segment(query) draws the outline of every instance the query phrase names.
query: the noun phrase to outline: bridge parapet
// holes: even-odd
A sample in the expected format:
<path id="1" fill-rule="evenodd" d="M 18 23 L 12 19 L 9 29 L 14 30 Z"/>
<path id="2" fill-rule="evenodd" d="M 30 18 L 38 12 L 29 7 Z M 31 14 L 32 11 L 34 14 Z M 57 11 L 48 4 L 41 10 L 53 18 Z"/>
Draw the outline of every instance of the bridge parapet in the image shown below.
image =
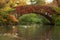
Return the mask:
<path id="1" fill-rule="evenodd" d="M 19 6 L 15 7 L 18 14 L 20 14 L 31 13 L 31 12 L 34 13 L 36 12 L 38 15 L 38 13 L 42 13 L 46 12 L 50 14 L 53 14 L 53 10 L 48 6 L 44 6 L 38 5 L 27 5 L 25 6 Z"/>

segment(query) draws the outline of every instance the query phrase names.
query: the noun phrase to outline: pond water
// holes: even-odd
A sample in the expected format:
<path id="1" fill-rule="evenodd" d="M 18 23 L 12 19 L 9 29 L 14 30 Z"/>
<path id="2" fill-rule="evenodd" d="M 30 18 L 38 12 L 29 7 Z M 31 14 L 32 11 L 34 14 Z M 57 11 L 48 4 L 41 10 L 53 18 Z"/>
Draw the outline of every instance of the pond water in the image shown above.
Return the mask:
<path id="1" fill-rule="evenodd" d="M 0 34 L 0 40 L 60 40 L 60 26 L 47 25 L 37 24 L 34 24 L 30 25 L 20 25 L 17 27 L 17 31 L 18 35 L 17 34 L 18 37 L 15 36 L 14 38 L 13 35 L 9 36 L 5 36 L 4 34 Z"/>
<path id="2" fill-rule="evenodd" d="M 26 26 L 22 26 L 25 27 L 25 30 L 23 30 L 24 32 L 24 38 L 27 40 L 52 40 L 53 30 L 54 32 L 54 26 L 50 25 L 30 25 L 29 27 L 29 24 L 26 28 Z M 20 29 L 21 34 L 22 33 L 21 30 L 23 29 Z"/>

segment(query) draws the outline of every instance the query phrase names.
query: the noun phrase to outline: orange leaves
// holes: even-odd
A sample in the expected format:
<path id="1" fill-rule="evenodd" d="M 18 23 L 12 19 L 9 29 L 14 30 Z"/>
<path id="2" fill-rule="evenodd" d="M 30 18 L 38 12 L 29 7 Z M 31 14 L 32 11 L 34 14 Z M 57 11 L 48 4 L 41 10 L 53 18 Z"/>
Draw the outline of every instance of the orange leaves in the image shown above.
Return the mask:
<path id="1" fill-rule="evenodd" d="M 18 22 L 18 21 L 14 15 L 9 15 L 9 19 L 14 22 Z"/>

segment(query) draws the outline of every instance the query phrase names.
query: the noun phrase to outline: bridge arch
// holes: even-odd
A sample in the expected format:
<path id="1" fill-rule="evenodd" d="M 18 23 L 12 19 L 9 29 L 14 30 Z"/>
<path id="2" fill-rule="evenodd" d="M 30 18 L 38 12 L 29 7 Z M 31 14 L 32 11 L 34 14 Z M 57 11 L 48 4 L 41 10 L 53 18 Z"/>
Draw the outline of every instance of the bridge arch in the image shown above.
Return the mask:
<path id="1" fill-rule="evenodd" d="M 54 21 L 52 17 L 54 12 L 53 11 L 51 8 L 52 7 L 47 6 L 35 5 L 28 5 L 24 6 L 16 6 L 15 9 L 18 15 L 21 15 L 29 13 L 33 13 L 38 14 L 43 16 L 50 21 L 50 24 L 54 24 Z"/>

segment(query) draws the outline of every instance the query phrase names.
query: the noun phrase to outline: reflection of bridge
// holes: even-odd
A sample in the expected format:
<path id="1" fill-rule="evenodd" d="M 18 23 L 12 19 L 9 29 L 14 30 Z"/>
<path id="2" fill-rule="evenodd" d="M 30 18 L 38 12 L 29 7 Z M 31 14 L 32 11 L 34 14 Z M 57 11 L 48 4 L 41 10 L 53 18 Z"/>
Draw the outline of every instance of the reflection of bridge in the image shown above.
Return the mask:
<path id="1" fill-rule="evenodd" d="M 16 9 L 17 14 L 20 15 L 24 14 L 33 13 L 39 14 L 45 17 L 49 20 L 51 24 L 54 24 L 54 21 L 52 17 L 53 13 L 53 11 L 49 6 L 45 6 L 35 5 L 29 5 L 25 6 L 19 6 L 15 7 Z"/>

